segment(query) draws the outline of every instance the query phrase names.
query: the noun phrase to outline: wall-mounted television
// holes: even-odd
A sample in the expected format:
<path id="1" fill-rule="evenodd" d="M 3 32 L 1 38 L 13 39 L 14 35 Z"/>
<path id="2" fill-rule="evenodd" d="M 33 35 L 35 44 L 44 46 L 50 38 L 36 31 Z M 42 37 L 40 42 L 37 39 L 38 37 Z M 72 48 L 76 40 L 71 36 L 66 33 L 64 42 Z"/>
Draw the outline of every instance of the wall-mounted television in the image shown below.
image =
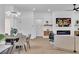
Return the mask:
<path id="1" fill-rule="evenodd" d="M 56 23 L 57 27 L 69 27 L 71 24 L 71 18 L 56 18 Z"/>

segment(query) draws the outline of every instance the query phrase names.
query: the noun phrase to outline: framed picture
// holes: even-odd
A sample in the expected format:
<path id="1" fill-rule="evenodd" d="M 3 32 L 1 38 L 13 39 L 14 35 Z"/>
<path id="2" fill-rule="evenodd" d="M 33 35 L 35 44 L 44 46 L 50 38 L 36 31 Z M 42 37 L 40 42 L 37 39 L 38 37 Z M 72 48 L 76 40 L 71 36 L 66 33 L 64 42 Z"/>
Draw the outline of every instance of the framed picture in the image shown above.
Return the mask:
<path id="1" fill-rule="evenodd" d="M 71 24 L 71 18 L 56 18 L 56 23 L 57 27 L 69 27 Z"/>

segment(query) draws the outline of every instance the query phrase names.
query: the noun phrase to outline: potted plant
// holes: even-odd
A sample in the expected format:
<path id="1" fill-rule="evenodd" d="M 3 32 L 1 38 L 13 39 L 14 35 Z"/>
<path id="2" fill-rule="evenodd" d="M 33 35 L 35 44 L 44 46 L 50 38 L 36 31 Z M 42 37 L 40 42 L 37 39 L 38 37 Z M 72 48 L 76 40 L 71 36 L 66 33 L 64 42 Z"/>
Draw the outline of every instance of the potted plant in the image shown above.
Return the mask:
<path id="1" fill-rule="evenodd" d="M 15 28 L 11 28 L 11 35 L 14 36 L 16 35 L 18 30 Z"/>
<path id="2" fill-rule="evenodd" d="M 4 40 L 5 37 L 4 34 L 0 34 L 0 43 L 3 39 Z"/>

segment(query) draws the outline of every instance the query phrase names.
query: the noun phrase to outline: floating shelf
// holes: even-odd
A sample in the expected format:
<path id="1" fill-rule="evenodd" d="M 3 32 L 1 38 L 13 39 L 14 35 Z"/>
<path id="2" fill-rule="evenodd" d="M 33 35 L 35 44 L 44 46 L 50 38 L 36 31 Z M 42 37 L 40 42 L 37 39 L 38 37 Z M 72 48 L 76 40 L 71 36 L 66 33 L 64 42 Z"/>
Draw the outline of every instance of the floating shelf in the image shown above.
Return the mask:
<path id="1" fill-rule="evenodd" d="M 46 24 L 43 26 L 54 26 L 51 24 Z"/>

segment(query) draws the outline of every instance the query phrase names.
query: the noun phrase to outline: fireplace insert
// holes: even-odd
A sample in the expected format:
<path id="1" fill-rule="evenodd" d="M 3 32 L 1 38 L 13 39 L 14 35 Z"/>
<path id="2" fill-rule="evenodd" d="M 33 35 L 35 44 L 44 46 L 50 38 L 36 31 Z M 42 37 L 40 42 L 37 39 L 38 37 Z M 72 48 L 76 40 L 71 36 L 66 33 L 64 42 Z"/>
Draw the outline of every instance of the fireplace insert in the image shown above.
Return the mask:
<path id="1" fill-rule="evenodd" d="M 70 33 L 71 35 L 70 30 L 57 30 L 57 35 L 70 35 Z"/>

